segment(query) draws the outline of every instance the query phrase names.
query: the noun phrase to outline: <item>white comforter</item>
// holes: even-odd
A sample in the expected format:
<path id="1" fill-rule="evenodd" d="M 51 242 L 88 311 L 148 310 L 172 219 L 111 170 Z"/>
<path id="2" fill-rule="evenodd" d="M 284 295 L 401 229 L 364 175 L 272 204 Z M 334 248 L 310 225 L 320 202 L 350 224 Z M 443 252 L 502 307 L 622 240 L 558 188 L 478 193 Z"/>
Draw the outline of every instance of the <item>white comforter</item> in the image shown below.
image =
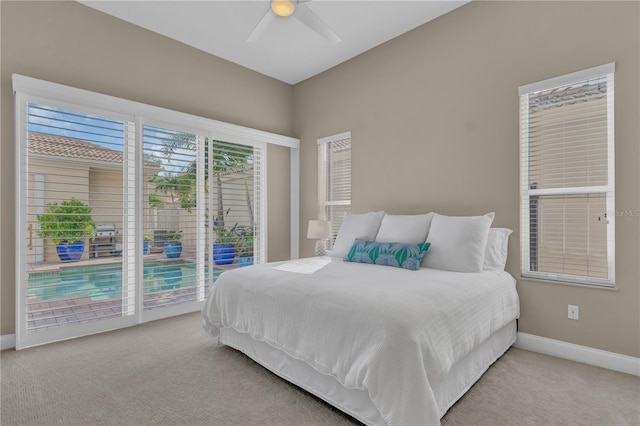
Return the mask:
<path id="1" fill-rule="evenodd" d="M 303 274 L 273 269 L 281 263 L 264 264 L 225 272 L 216 281 L 202 311 L 205 330 L 213 336 L 218 335 L 218 329 L 228 327 L 280 349 L 296 359 L 303 360 L 320 373 L 332 375 L 347 388 L 365 389 L 387 423 L 391 425 L 410 425 L 439 424 L 440 416 L 430 385 L 446 375 L 454 364 L 491 335 L 520 314 L 514 279 L 507 272 L 487 271 L 478 274 L 448 272 L 424 268 L 414 271 L 382 266 L 352 263 L 335 260 L 312 274 Z"/>

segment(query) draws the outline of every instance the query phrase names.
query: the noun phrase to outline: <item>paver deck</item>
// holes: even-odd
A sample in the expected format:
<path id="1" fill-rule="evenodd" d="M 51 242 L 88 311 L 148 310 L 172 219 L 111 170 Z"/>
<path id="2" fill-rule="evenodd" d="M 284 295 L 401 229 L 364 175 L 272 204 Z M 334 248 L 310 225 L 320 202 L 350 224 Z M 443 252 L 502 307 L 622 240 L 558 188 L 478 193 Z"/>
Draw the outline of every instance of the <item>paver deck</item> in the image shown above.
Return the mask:
<path id="1" fill-rule="evenodd" d="M 122 316 L 123 302 L 121 298 L 94 301 L 88 296 L 78 296 L 59 299 L 39 300 L 37 296 L 29 296 L 27 303 L 27 321 L 28 330 L 33 331 L 48 330 L 68 325 L 98 321 L 107 317 Z M 196 286 L 145 293 L 143 305 L 145 310 L 157 309 L 189 302 L 196 301 Z M 95 266 L 122 264 L 122 257 L 111 256 L 66 263 L 39 263 L 29 264 L 28 273 L 54 273 L 69 268 L 84 268 Z M 178 260 L 192 263 L 196 263 L 196 256 L 194 251 L 184 250 L 182 254 L 178 259 L 168 259 L 164 253 L 151 253 L 144 256 L 144 262 L 174 262 Z M 225 270 L 237 268 L 236 264 L 230 265 L 216 265 L 215 270 Z M 209 265 L 207 260 L 204 265 Z"/>

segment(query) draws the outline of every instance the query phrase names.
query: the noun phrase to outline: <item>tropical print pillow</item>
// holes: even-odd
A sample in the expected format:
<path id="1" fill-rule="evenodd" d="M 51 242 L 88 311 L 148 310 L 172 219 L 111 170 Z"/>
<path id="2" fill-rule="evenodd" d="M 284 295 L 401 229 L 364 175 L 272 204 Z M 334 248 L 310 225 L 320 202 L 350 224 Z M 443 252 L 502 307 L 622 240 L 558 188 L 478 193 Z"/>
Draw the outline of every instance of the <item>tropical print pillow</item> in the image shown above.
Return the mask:
<path id="1" fill-rule="evenodd" d="M 356 239 L 353 245 L 344 260 L 350 262 L 364 263 L 382 265 L 402 268 L 410 270 L 418 270 L 421 262 L 426 252 L 430 246 L 430 243 L 419 243 L 415 244 L 407 243 L 400 243 L 378 242 Z"/>

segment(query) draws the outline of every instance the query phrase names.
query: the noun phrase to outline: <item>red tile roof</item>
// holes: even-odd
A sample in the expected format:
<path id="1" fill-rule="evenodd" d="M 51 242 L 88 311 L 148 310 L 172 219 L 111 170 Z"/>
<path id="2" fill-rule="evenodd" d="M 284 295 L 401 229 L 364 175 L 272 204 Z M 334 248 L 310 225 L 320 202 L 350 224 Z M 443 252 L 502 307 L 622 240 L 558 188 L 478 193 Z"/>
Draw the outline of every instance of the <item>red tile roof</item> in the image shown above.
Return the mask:
<path id="1" fill-rule="evenodd" d="M 30 155 L 41 155 L 107 162 L 122 163 L 123 159 L 123 153 L 119 151 L 108 149 L 102 146 L 79 139 L 40 133 L 29 132 L 28 150 Z"/>
<path id="2" fill-rule="evenodd" d="M 28 147 L 28 153 L 31 155 L 41 155 L 92 161 L 123 164 L 123 152 L 106 148 L 100 145 L 79 139 L 35 132 L 29 132 Z M 147 159 L 145 159 L 145 167 L 159 167 L 159 164 Z"/>

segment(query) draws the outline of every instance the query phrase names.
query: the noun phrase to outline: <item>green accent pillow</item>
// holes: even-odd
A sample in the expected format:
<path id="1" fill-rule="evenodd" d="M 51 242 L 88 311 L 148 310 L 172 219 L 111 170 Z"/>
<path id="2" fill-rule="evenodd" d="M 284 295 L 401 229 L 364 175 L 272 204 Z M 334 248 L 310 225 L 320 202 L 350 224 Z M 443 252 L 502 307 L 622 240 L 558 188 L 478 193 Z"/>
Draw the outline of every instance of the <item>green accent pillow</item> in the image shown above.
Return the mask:
<path id="1" fill-rule="evenodd" d="M 422 260 L 431 243 L 419 243 L 415 244 L 407 243 L 396 243 L 378 242 L 356 239 L 353 245 L 344 260 L 350 262 L 365 263 L 397 267 L 412 270 L 418 270 Z"/>

